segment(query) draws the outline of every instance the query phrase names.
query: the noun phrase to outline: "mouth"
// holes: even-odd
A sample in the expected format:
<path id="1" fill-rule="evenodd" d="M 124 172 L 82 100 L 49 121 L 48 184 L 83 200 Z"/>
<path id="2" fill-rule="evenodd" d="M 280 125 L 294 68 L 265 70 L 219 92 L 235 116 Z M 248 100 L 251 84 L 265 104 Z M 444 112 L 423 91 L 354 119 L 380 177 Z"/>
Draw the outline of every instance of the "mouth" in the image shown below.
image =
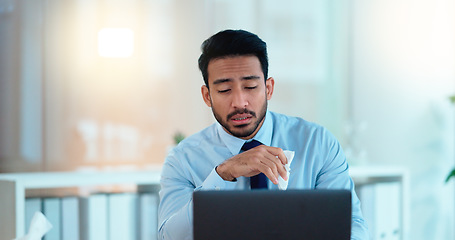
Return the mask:
<path id="1" fill-rule="evenodd" d="M 233 112 L 227 116 L 227 120 L 233 123 L 234 127 L 244 127 L 251 123 L 253 118 L 257 116 L 256 115 L 254 111 L 251 111 L 247 109 L 242 109 L 244 110 L 238 110 Z"/>
<path id="2" fill-rule="evenodd" d="M 252 116 L 248 114 L 238 114 L 236 115 L 235 115 L 230 119 L 234 124 L 238 126 L 239 125 L 244 125 L 249 124 L 252 118 Z"/>

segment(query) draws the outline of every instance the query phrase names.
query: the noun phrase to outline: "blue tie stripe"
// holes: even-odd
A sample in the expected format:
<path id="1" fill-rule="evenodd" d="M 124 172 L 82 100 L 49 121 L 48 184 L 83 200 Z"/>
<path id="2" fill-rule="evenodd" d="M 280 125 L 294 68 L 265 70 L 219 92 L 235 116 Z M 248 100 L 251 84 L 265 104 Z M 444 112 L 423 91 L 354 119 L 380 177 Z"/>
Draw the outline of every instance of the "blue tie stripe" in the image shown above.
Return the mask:
<path id="1" fill-rule="evenodd" d="M 259 174 L 250 178 L 250 183 L 251 189 L 266 189 L 267 187 L 267 178 L 264 173 L 261 173 Z M 243 145 L 241 149 L 244 151 L 250 150 L 251 149 L 260 145 L 262 145 L 262 143 L 256 140 L 251 140 L 253 141 L 247 142 Z"/>
<path id="2" fill-rule="evenodd" d="M 250 150 L 251 149 L 260 145 L 262 145 L 262 143 L 256 140 L 253 140 L 245 143 L 244 144 L 241 149 L 244 151 Z"/>

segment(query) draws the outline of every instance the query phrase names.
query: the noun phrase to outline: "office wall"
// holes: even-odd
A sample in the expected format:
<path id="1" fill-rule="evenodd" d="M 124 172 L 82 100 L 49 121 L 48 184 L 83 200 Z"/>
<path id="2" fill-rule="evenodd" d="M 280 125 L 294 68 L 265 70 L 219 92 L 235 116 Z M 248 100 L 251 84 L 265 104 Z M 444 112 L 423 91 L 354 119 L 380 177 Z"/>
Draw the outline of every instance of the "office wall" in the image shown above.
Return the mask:
<path id="1" fill-rule="evenodd" d="M 96 168 L 121 165 L 140 166 L 162 163 L 168 148 L 172 146 L 174 133 L 181 131 L 186 135 L 192 134 L 214 122 L 210 109 L 201 100 L 200 88 L 203 82 L 197 66 L 201 42 L 214 33 L 226 28 L 245 29 L 255 32 L 269 44 L 270 64 L 270 75 L 276 78 L 276 93 L 269 108 L 324 124 L 342 139 L 342 125 L 346 117 L 345 80 L 346 33 L 341 31 L 346 25 L 346 7 L 338 3 L 330 6 L 330 1 L 290 1 L 284 5 L 274 1 L 181 1 L 173 0 L 133 1 L 92 1 L 76 0 L 54 1 L 4 1 L 0 2 L 8 11 L 2 12 L 1 36 L 6 39 L 0 47 L 5 54 L 1 63 L 5 70 L 1 72 L 2 88 L 2 115 L 1 128 L 6 134 L 1 135 L 0 171 L 72 170 L 82 167 Z M 134 32 L 134 50 L 131 56 L 124 58 L 108 58 L 98 55 L 98 32 L 104 28 L 126 28 Z"/>
<path id="2" fill-rule="evenodd" d="M 0 155 L 0 171 L 42 171 L 71 170 L 81 167 L 94 168 L 125 165 L 141 167 L 145 165 L 162 163 L 168 148 L 174 144 L 173 135 L 180 130 L 186 135 L 196 132 L 212 122 L 210 110 L 204 107 L 200 94 L 201 78 L 197 68 L 197 59 L 201 42 L 208 36 L 204 13 L 205 1 L 89 1 L 77 0 L 55 1 L 13 1 L 1 0 L 0 4 L 1 66 L 0 78 L 1 82 Z M 126 28 L 135 32 L 133 56 L 125 58 L 106 58 L 98 54 L 98 32 L 104 28 Z"/>
<path id="3" fill-rule="evenodd" d="M 353 121 L 364 127 L 356 134 L 362 153 L 359 164 L 371 165 L 402 166 L 410 171 L 410 239 L 454 239 L 454 208 L 453 204 L 454 190 L 453 182 L 445 185 L 444 181 L 450 170 L 454 166 L 455 108 L 447 98 L 455 93 L 455 6 L 453 1 L 382 1 L 367 1 L 355 0 L 353 4 L 352 27 L 352 115 Z"/>

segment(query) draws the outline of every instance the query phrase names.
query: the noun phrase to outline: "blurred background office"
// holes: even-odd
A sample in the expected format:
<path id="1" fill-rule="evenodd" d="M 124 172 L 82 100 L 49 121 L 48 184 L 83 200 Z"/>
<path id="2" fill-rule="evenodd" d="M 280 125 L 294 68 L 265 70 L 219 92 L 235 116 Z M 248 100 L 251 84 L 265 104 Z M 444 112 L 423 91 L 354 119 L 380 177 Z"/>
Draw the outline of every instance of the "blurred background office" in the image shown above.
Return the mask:
<path id="1" fill-rule="evenodd" d="M 203 81 L 197 66 L 201 42 L 214 33 L 227 28 L 248 30 L 258 34 L 268 44 L 271 76 L 276 80 L 275 93 L 269 104 L 270 110 L 301 117 L 325 126 L 339 139 L 352 167 L 403 169 L 409 174 L 409 188 L 405 193 L 407 197 L 409 240 L 455 239 L 454 179 L 445 184 L 445 179 L 455 164 L 455 108 L 449 97 L 455 94 L 455 0 L 307 0 L 95 0 L 0 0 L 0 173 L 22 172 L 75 171 L 86 169 L 143 169 L 150 165 L 162 164 L 169 148 L 175 143 L 174 137 L 178 132 L 188 136 L 215 122 L 211 112 L 203 103 L 200 92 Z"/>

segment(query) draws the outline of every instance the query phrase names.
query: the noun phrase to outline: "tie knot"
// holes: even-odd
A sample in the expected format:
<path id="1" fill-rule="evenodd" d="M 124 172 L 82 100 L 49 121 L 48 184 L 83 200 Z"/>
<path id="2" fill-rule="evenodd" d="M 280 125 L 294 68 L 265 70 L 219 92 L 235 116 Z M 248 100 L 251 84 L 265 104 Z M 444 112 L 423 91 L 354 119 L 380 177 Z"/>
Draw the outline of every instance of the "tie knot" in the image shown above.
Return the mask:
<path id="1" fill-rule="evenodd" d="M 246 151 L 253 148 L 258 146 L 261 145 L 262 145 L 262 143 L 256 140 L 253 140 L 245 143 L 244 144 L 241 149 L 244 151 Z"/>

